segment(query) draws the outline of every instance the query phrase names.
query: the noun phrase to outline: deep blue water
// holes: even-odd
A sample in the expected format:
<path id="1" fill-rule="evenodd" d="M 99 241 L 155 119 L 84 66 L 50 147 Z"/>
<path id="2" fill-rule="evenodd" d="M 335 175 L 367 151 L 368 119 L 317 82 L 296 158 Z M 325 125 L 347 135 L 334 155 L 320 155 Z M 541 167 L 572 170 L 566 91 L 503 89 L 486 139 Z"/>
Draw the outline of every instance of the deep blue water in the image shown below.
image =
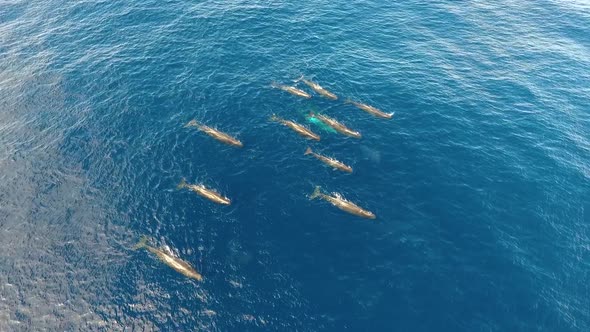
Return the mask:
<path id="1" fill-rule="evenodd" d="M 590 4 L 586 1 L 297 1 L 202 1 L 0 0 L 0 331 L 590 331 Z M 147 252 L 130 249 L 143 234 L 196 267 L 206 278 L 200 283 L 184 278 Z M 303 73 L 341 97 L 336 103 L 316 95 L 308 101 L 270 87 L 272 80 L 289 84 Z M 348 215 L 325 202 L 307 199 L 316 184 L 342 195 L 376 213 L 377 220 L 365 220 Z M 215 187 L 234 200 L 230 207 L 217 206 L 190 192 L 175 189 L 181 178 Z M 331 115 L 363 133 L 362 140 L 347 138 L 310 123 L 306 116 L 310 110 Z M 193 118 L 237 136 L 246 145 L 242 150 L 229 147 L 183 125 Z M 267 118 L 274 113 L 309 125 L 323 137 L 319 143 L 309 142 Z M 307 146 L 351 164 L 355 171 L 349 175 L 331 170 L 303 153 Z M 348 97 L 396 114 L 392 120 L 377 119 L 341 101 Z"/>

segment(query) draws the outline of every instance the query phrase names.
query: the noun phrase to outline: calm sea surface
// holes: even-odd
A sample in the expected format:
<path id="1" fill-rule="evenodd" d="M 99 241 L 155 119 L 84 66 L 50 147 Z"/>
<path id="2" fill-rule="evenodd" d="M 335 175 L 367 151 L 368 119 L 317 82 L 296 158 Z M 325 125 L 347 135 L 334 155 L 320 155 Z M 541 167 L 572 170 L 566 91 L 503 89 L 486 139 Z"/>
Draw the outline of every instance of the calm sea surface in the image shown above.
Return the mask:
<path id="1" fill-rule="evenodd" d="M 0 331 L 577 331 L 590 332 L 590 2 L 583 0 L 493 1 L 436 1 L 113 0 L 0 0 Z M 199 283 L 176 272 L 145 250 L 130 250 L 142 235 L 194 266 L 205 278 Z M 336 192 L 378 215 L 376 220 L 366 220 L 342 212 L 325 201 L 307 199 L 317 185 L 327 193 Z M 296 79 L 303 74 L 341 97 L 335 102 L 317 95 L 305 100 L 271 87 L 273 81 L 312 91 Z M 217 205 L 191 192 L 175 188 L 182 178 L 214 188 L 234 200 L 230 206 Z M 240 149 L 221 144 L 201 132 L 183 126 L 192 118 L 238 137 L 245 145 Z M 330 115 L 363 134 L 360 140 L 341 135 L 309 118 L 309 111 Z M 268 118 L 273 114 L 305 124 L 322 136 L 320 142 L 308 141 Z M 352 175 L 332 170 L 304 152 L 307 147 L 353 166 Z M 344 102 L 347 97 L 395 114 L 392 120 L 378 119 Z"/>

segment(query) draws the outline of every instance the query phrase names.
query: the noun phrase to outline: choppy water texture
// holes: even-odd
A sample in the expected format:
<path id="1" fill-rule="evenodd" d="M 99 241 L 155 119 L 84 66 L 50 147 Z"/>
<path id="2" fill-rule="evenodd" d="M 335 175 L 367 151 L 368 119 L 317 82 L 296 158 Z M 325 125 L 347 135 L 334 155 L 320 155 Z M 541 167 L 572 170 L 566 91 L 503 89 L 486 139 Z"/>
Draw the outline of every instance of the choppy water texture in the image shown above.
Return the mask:
<path id="1" fill-rule="evenodd" d="M 0 5 L 0 331 L 117 331 L 128 330 L 157 331 L 590 331 L 590 4 L 586 1 L 221 1 L 3 0 Z M 206 278 L 202 284 L 186 279 L 145 251 L 129 250 L 143 233 L 192 264 Z M 307 200 L 315 184 L 339 193 L 377 214 L 375 222 L 349 216 L 324 202 Z M 337 103 L 316 96 L 307 101 L 270 87 L 270 81 L 289 83 L 303 73 L 341 97 Z M 193 118 L 238 136 L 246 146 L 242 149 L 229 148 L 183 125 Z M 234 200 L 230 207 L 218 206 L 176 186 L 182 177 L 216 188 Z M 364 134 L 362 141 L 343 137 L 307 118 L 310 110 L 331 115 Z M 268 119 L 272 113 L 305 123 L 323 136 L 320 143 L 309 142 Z M 307 146 L 352 165 L 356 172 L 350 175 L 330 170 L 303 152 Z M 377 119 L 341 101 L 347 96 L 396 114 L 393 120 Z"/>

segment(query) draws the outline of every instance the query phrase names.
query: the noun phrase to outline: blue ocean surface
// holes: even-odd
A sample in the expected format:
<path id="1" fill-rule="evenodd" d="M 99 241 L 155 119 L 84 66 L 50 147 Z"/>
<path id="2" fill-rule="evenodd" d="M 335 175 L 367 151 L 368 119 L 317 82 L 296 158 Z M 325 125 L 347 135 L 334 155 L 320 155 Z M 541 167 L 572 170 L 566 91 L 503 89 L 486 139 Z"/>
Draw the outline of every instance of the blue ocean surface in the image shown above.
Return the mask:
<path id="1" fill-rule="evenodd" d="M 152 0 L 1 0 L 0 5 L 0 331 L 590 331 L 590 2 L 583 0 L 398 1 Z M 189 263 L 204 276 L 202 283 L 185 277 L 145 250 L 131 250 L 143 234 L 152 244 Z M 318 185 L 326 193 L 335 192 L 377 215 L 373 221 L 345 213 L 324 200 L 307 198 Z M 233 200 L 230 206 L 217 205 L 187 190 L 175 189 L 181 179 L 210 186 Z M 245 145 L 241 149 L 226 145 L 185 124 L 193 119 L 238 137 Z M 364 135 L 360 140 L 340 135 L 308 115 L 310 111 L 331 116 Z M 272 114 L 304 124 L 321 136 L 320 142 L 309 141 L 270 119 Z M 352 174 L 332 170 L 304 152 L 307 147 L 353 166 Z M 394 113 L 393 119 L 380 119 L 344 102 L 348 98 Z M 337 101 L 325 99 L 297 80 L 302 75 L 339 96 Z M 313 96 L 306 100 L 270 86 L 272 81 L 299 87 Z"/>

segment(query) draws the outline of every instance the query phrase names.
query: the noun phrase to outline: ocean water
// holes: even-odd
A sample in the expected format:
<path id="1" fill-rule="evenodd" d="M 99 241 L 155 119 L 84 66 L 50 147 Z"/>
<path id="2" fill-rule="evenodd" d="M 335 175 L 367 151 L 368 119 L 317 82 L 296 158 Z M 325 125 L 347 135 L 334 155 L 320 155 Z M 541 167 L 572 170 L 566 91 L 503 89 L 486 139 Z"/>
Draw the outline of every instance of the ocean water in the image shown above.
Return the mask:
<path id="1" fill-rule="evenodd" d="M 0 11 L 0 331 L 590 331 L 590 2 L 582 0 L 499 1 L 419 1 L 127 0 L 32 1 L 1 0 Z M 201 283 L 184 278 L 146 251 L 130 250 L 142 234 L 192 265 L 205 276 Z M 377 220 L 365 220 L 344 213 L 325 202 L 307 199 L 317 184 L 329 192 L 337 192 L 377 214 Z M 270 87 L 272 81 L 289 84 L 303 74 L 340 96 L 336 102 L 315 95 L 308 101 Z M 230 207 L 218 206 L 176 186 L 182 178 L 216 188 L 234 200 Z M 193 118 L 237 136 L 245 145 L 243 149 L 229 147 L 183 125 Z M 361 141 L 339 135 L 309 118 L 309 111 L 329 114 L 363 133 Z M 273 113 L 308 125 L 322 136 L 321 142 L 310 142 L 268 119 Z M 352 175 L 334 171 L 304 153 L 306 146 L 350 164 L 355 169 Z M 342 102 L 348 97 L 396 114 L 392 120 L 379 119 Z"/>

